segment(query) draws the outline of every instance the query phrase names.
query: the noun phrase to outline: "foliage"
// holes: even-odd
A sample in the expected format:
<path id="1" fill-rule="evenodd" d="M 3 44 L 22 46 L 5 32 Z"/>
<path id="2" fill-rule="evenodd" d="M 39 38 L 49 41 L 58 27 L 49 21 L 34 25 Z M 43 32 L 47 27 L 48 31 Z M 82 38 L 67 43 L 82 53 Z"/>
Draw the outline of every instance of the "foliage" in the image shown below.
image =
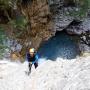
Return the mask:
<path id="1" fill-rule="evenodd" d="M 90 7 L 90 0 L 74 0 L 75 5 L 76 3 L 76 8 L 72 9 L 74 10 L 69 11 L 69 15 L 73 16 L 77 18 L 85 18 L 83 17 L 87 16 L 88 11 Z"/>
<path id="2" fill-rule="evenodd" d="M 0 26 L 0 44 L 4 43 L 3 42 L 4 37 L 5 37 L 4 33 L 4 29 Z"/>
<path id="3" fill-rule="evenodd" d="M 12 8 L 16 7 L 18 1 L 21 1 L 19 0 L 0 0 L 0 7 L 6 9 L 11 7 Z"/>
<path id="4" fill-rule="evenodd" d="M 21 16 L 19 18 L 12 20 L 9 22 L 13 27 L 19 30 L 25 30 L 25 28 L 27 24 L 27 19 L 26 21 L 25 17 Z"/>
<path id="5" fill-rule="evenodd" d="M 20 3 L 21 2 L 21 0 L 0 0 L 0 10 L 2 8 L 2 9 L 5 13 L 2 14 L 6 14 L 2 16 L 6 16 L 8 18 L 9 21 L 8 21 L 8 24 L 10 24 L 12 28 L 13 27 L 13 30 L 17 30 L 13 32 L 17 32 L 18 29 L 18 33 L 15 33 L 16 36 L 18 36 L 22 34 L 22 32 L 24 32 L 25 29 L 27 25 L 27 21 L 26 18 L 22 15 L 22 13 L 20 13 L 20 11 L 17 11 L 17 8 L 15 9 L 16 11 L 15 13 L 11 11 L 14 11 L 14 7 L 17 7 L 17 3 Z M 8 11 L 10 11 L 8 12 Z M 15 15 L 15 14 L 17 14 Z M 2 13 L 2 12 L 1 12 Z M 14 15 L 14 16 L 13 16 Z M 13 17 L 13 18 L 12 18 Z M 17 34 L 17 35 L 16 34 Z"/>
<path id="6" fill-rule="evenodd" d="M 27 29 L 26 30 L 27 24 L 28 22 L 26 18 L 22 16 L 19 17 L 19 18 L 12 20 L 10 20 L 9 24 L 13 27 L 14 31 L 14 36 L 12 37 L 17 38 L 21 36 L 21 35 L 25 33 Z"/>
<path id="7" fill-rule="evenodd" d="M 11 4 L 11 1 L 13 0 L 0 0 L 0 7 L 3 8 L 9 8 Z"/>
<path id="8" fill-rule="evenodd" d="M 0 0 L 0 12 L 2 16 L 0 17 L 5 16 L 8 18 L 8 23 L 5 23 L 10 25 L 12 25 L 10 26 L 14 28 L 11 30 L 15 30 L 12 32 L 16 32 L 14 33 L 15 35 L 11 37 L 17 37 L 21 35 L 23 31 L 24 33 L 25 31 L 25 29 L 27 25 L 27 21 L 25 17 L 20 13 L 20 10 L 18 13 L 17 8 L 14 8 L 18 6 L 17 5 L 18 1 L 19 1 L 20 4 L 21 0 L 5 0 Z M 0 58 L 3 57 L 4 53 L 6 49 L 7 48 L 9 48 L 4 44 L 5 38 L 6 40 L 5 32 L 4 28 L 1 26 L 0 27 Z M 16 10 L 16 12 L 13 11 Z"/>
<path id="9" fill-rule="evenodd" d="M 7 48 L 4 44 L 3 42 L 6 38 L 3 27 L 0 26 L 0 58 L 4 56 L 3 55 L 5 51 L 6 47 Z"/>

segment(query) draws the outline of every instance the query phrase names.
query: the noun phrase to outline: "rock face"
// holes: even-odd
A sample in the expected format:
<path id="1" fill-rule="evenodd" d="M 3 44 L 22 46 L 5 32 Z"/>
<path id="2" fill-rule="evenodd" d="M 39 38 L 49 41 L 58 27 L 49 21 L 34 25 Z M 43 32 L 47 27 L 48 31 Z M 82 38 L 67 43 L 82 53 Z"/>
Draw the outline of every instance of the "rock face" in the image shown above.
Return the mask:
<path id="1" fill-rule="evenodd" d="M 41 68 L 40 66 L 35 73 L 31 73 L 31 82 L 33 82 L 33 86 L 31 85 L 30 89 L 33 90 L 50 90 L 48 89 L 53 90 L 81 90 L 79 89 L 83 90 L 87 90 L 90 89 L 89 84 L 90 80 L 89 78 L 90 72 L 89 74 L 90 69 L 88 67 L 90 63 L 88 60 L 90 59 L 88 58 L 89 59 L 85 59 L 88 57 L 83 57 L 85 58 L 81 58 L 76 60 L 68 61 L 70 60 L 64 61 L 57 59 L 60 60 L 55 62 L 49 61 L 48 61 L 42 65 L 41 64 Z M 89 71 L 85 70 L 88 68 Z M 47 67 L 44 67 L 46 66 L 47 64 Z M 45 64 L 45 66 L 43 65 Z M 85 80 L 86 79 L 88 80 Z"/>
<path id="2" fill-rule="evenodd" d="M 71 32 L 73 34 L 81 34 L 87 32 L 85 31 L 90 31 L 90 25 L 89 27 L 90 21 L 90 17 L 88 17 L 80 19 L 80 18 L 69 14 L 71 10 L 72 11 L 78 9 L 77 7 L 73 7 L 69 5 L 68 6 L 64 6 L 66 5 L 66 2 L 72 1 L 70 0 L 65 0 L 67 1 L 61 0 L 54 0 L 56 1 L 52 0 L 49 2 L 50 6 L 50 10 L 53 16 L 54 27 L 54 31 L 63 31 L 61 30 L 66 29 L 67 32 Z"/>
<path id="3" fill-rule="evenodd" d="M 15 46 L 12 42 L 13 49 L 11 46 L 11 49 L 12 53 L 16 53 L 17 52 L 23 56 L 25 56 L 26 51 L 31 47 L 35 47 L 33 48 L 38 49 L 39 45 L 43 42 L 41 41 L 44 41 L 50 38 L 54 33 L 52 30 L 53 26 L 52 27 L 53 23 L 51 19 L 51 15 L 48 4 L 47 0 L 44 0 L 42 3 L 42 0 L 35 0 L 32 2 L 30 2 L 27 0 L 26 1 L 22 0 L 23 2 L 21 3 L 23 4 L 18 7 L 19 8 L 18 12 L 19 12 L 25 16 L 28 21 L 28 24 L 24 33 L 23 33 L 17 38 L 14 38 L 15 37 L 15 35 L 20 31 L 18 30 L 14 30 L 12 33 L 10 30 L 11 33 L 6 32 L 8 33 L 8 36 L 13 36 L 9 38 L 13 38 L 17 41 L 17 44 L 17 45 L 15 44 Z M 21 49 L 20 51 L 17 51 L 17 47 L 16 49 L 17 46 L 19 44 L 20 44 L 22 48 Z M 11 30 L 14 28 L 11 27 L 7 29 Z"/>
<path id="4" fill-rule="evenodd" d="M 54 32 L 51 32 L 52 26 L 51 17 L 49 16 L 51 16 L 47 2 L 47 0 L 44 0 L 43 2 L 40 0 L 34 0 L 31 5 L 32 6 L 29 5 L 25 8 L 21 9 L 23 10 L 25 15 L 28 19 L 30 23 L 30 30 L 29 31 L 32 38 L 31 42 L 32 40 L 32 43 L 30 44 L 36 48 L 38 47 L 40 43 L 36 43 L 35 45 L 35 42 L 40 42 L 44 40 L 48 40 L 47 39 L 52 36 L 50 35 Z"/>
<path id="5" fill-rule="evenodd" d="M 42 0 L 35 0 L 30 4 L 28 6 L 28 4 L 24 7 L 21 8 L 21 10 L 24 15 L 28 20 L 29 24 L 27 28 L 26 36 L 24 39 L 22 35 L 22 37 L 23 41 L 22 43 L 22 39 L 21 42 L 20 40 L 21 44 L 24 42 L 23 46 L 25 47 L 23 48 L 22 49 L 21 53 L 27 51 L 25 50 L 27 47 L 27 49 L 31 47 L 34 47 L 36 49 L 38 48 L 41 43 L 41 42 L 46 40 L 52 36 L 53 32 L 51 31 L 53 26 L 52 27 L 53 23 L 51 20 L 51 15 L 47 1 L 48 0 L 44 0 L 42 3 Z"/>
<path id="6" fill-rule="evenodd" d="M 65 30 L 68 34 L 73 35 L 79 36 L 80 40 L 79 42 L 79 46 L 81 51 L 87 51 L 88 48 L 89 53 L 90 51 L 90 17 L 88 16 L 85 18 L 80 19 L 80 18 L 73 16 L 69 15 L 69 12 L 74 10 L 76 11 L 80 8 L 78 8 L 74 6 L 75 7 L 70 6 L 75 3 L 73 1 L 71 5 L 71 2 L 70 4 L 71 0 L 66 0 L 68 1 L 62 0 L 52 0 L 48 3 L 50 4 L 50 8 L 51 12 L 53 15 L 54 29 L 53 29 L 56 33 L 56 31 L 60 31 Z M 82 50 L 81 48 L 82 45 Z M 87 46 L 87 49 L 86 48 Z"/>
<path id="7" fill-rule="evenodd" d="M 62 14 L 58 14 L 54 16 L 53 19 L 55 27 L 54 25 L 54 31 L 61 31 L 65 29 L 66 27 L 67 29 L 67 27 L 73 20 L 73 18 L 68 16 L 68 17 Z"/>
<path id="8" fill-rule="evenodd" d="M 68 60 L 57 58 L 59 59 L 55 61 L 47 60 L 46 60 L 42 63 L 40 63 L 38 68 L 36 69 L 35 70 L 33 66 L 32 69 L 32 71 L 29 77 L 25 72 L 29 71 L 28 70 L 28 62 L 23 63 L 19 63 L 9 62 L 6 58 L 5 62 L 4 60 L 0 60 L 0 90 L 90 90 L 90 57 L 89 55 L 87 56 L 84 55 L 84 57 L 82 57 L 72 60 Z"/>
<path id="9" fill-rule="evenodd" d="M 81 20 L 79 19 L 81 18 L 77 18 L 73 16 L 68 15 L 69 11 L 74 11 L 72 10 L 78 11 L 79 8 L 75 7 L 75 5 L 74 0 L 43 0 L 45 1 L 39 0 L 33 0 L 33 2 L 29 2 L 29 0 L 22 0 L 22 4 L 20 4 L 20 6 L 16 8 L 19 13 L 24 15 L 28 21 L 28 24 L 26 28 L 26 31 L 19 36 L 21 37 L 16 38 L 17 42 L 18 43 L 20 44 L 22 48 L 21 49 L 18 53 L 19 53 L 23 56 L 27 50 L 28 48 L 33 47 L 37 49 L 39 49 L 38 48 L 42 42 L 43 41 L 47 40 L 54 35 L 57 31 L 61 31 L 65 30 L 68 34 L 73 35 L 79 36 L 80 40 L 80 44 L 79 42 L 80 47 L 84 45 L 81 44 L 87 45 L 88 49 L 89 48 L 90 42 L 90 17 L 89 17 L 85 19 L 85 18 Z M 12 31 L 13 27 L 9 28 L 11 30 L 9 34 L 8 35 L 13 37 L 16 34 L 15 31 Z M 14 51 L 12 52 L 18 52 L 16 51 L 18 50 Z M 17 46 L 13 47 L 15 49 L 16 47 Z M 19 31 L 17 30 L 16 30 L 17 32 Z M 11 34 L 12 33 L 14 34 Z"/>

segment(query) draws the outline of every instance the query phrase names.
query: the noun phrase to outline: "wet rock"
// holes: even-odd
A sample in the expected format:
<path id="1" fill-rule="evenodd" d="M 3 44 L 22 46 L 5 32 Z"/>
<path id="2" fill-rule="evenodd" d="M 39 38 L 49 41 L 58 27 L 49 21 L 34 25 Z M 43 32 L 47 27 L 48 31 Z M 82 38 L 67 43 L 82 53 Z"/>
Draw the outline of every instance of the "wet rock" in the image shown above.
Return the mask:
<path id="1" fill-rule="evenodd" d="M 79 46 L 80 51 L 82 51 L 82 53 L 88 52 L 89 54 L 90 52 L 90 47 L 88 45 L 80 43 Z"/>
<path id="2" fill-rule="evenodd" d="M 70 25 L 67 29 L 66 28 L 67 32 L 72 32 L 70 33 L 75 34 L 80 35 L 85 33 L 88 32 L 90 33 L 90 19 L 88 18 L 86 18 L 82 23 L 75 25 Z"/>
<path id="3" fill-rule="evenodd" d="M 12 40 L 8 39 L 6 43 L 7 45 L 11 50 L 13 53 L 15 51 L 20 52 L 22 48 L 22 44 L 21 46 L 17 41 L 18 40 L 14 40 L 10 39 Z"/>
<path id="4" fill-rule="evenodd" d="M 68 27 L 68 26 L 73 20 L 73 18 L 68 16 L 66 16 L 62 14 L 59 14 L 57 15 L 53 18 L 55 26 L 54 27 L 54 31 L 61 31 Z"/>
<path id="5" fill-rule="evenodd" d="M 52 16 L 53 14 L 53 18 L 54 26 L 53 24 L 54 29 L 53 29 L 56 33 L 57 31 L 61 31 L 65 30 L 69 35 L 74 35 L 78 36 L 80 40 L 79 40 L 78 44 L 79 42 L 80 51 L 83 52 L 90 52 L 90 17 L 87 17 L 80 19 L 81 18 L 76 16 L 72 16 L 71 17 L 70 12 L 76 11 L 80 11 L 78 10 L 81 9 L 74 6 L 69 5 L 69 3 L 67 6 L 63 0 L 57 0 L 55 1 L 51 1 L 50 5 Z M 61 5 L 60 6 L 60 1 L 62 1 Z"/>
<path id="6" fill-rule="evenodd" d="M 48 4 L 47 0 L 44 0 L 43 2 L 40 0 L 35 0 L 33 1 L 31 7 L 29 4 L 27 8 L 23 8 L 24 13 L 26 17 L 27 17 L 30 22 L 30 30 L 28 30 L 30 38 L 29 37 L 29 41 L 31 41 L 31 45 L 28 47 L 35 47 L 37 49 L 42 41 L 46 40 L 52 36 L 53 32 L 51 31 L 52 29 L 52 24 L 53 24 L 51 20 L 51 15 Z"/>
<path id="7" fill-rule="evenodd" d="M 73 7 L 67 2 L 72 0 L 48 0 L 50 1 L 44 0 L 42 3 L 42 0 L 34 0 L 31 4 L 27 4 L 27 2 L 25 7 L 19 7 L 22 13 L 28 20 L 29 24 L 26 28 L 26 30 L 21 36 L 17 38 L 13 38 L 17 41 L 10 41 L 10 43 L 13 43 L 10 46 L 12 52 L 18 52 L 22 55 L 26 55 L 25 54 L 28 48 L 33 47 L 36 49 L 38 49 L 38 48 L 43 41 L 47 40 L 53 36 L 56 32 L 57 31 L 61 31 L 66 30 L 68 34 L 73 35 L 78 35 L 83 43 L 89 46 L 90 44 L 90 19 L 89 17 L 84 20 L 80 20 L 80 18 L 77 18 L 69 15 L 69 12 L 75 10 L 73 11 L 77 11 L 80 9 L 74 6 L 75 7 Z M 18 30 L 15 31 L 13 28 L 14 27 L 11 27 L 7 29 L 10 31 L 7 31 L 8 35 L 8 36 L 15 37 L 16 33 L 13 33 L 17 31 L 18 33 Z M 71 23 L 75 21 L 73 20 L 80 21 L 80 23 L 72 24 Z M 28 2 L 28 0 L 24 0 L 22 1 Z M 84 46 L 80 44 L 82 48 Z M 83 49 L 80 50 L 84 51 L 83 50 Z M 66 3 L 64 2 L 66 1 Z M 71 6 L 68 6 L 69 5 Z"/>

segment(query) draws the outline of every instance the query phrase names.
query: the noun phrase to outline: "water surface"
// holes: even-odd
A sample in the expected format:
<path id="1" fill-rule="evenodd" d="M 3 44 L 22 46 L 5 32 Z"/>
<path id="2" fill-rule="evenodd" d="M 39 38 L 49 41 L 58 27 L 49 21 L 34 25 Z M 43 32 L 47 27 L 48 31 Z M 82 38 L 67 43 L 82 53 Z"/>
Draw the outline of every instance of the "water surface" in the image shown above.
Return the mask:
<path id="1" fill-rule="evenodd" d="M 38 51 L 40 57 L 54 60 L 58 57 L 64 58 L 71 59 L 75 58 L 79 53 L 79 50 L 76 43 L 75 43 L 67 33 L 63 32 L 57 32 L 56 35 L 51 38 L 47 41 L 43 43 L 40 47 Z"/>

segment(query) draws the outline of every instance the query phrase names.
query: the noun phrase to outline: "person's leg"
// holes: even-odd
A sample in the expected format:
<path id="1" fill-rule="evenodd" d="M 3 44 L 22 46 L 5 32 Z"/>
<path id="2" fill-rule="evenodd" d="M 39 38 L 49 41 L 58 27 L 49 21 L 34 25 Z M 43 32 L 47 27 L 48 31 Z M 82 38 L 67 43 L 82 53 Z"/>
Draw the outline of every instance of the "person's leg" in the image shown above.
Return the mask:
<path id="1" fill-rule="evenodd" d="M 36 62 L 34 63 L 35 69 L 38 67 L 38 63 Z"/>
<path id="2" fill-rule="evenodd" d="M 31 72 L 31 69 L 32 65 L 29 61 L 29 72 Z"/>

